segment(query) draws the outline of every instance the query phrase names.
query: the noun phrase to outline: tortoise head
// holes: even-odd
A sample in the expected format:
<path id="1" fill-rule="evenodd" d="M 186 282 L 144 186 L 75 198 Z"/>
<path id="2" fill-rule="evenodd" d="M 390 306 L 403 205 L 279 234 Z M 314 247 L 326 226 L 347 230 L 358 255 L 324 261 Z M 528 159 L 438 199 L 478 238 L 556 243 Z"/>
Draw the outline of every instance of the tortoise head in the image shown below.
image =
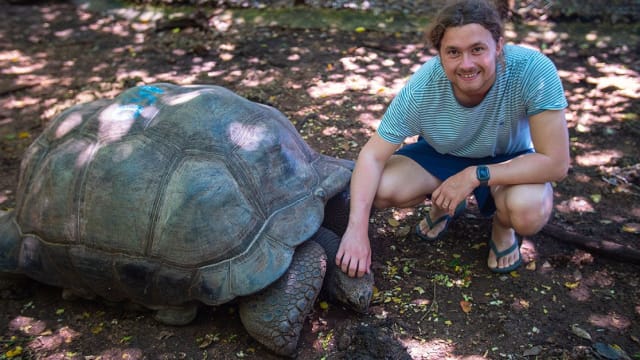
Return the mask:
<path id="1" fill-rule="evenodd" d="M 329 281 L 334 283 L 330 287 L 331 296 L 336 300 L 350 307 L 351 309 L 360 313 L 366 313 L 371 303 L 374 289 L 374 278 L 373 273 L 369 273 L 359 278 L 351 278 L 339 269 L 336 269 L 327 275 L 332 279 L 326 279 L 325 282 Z"/>

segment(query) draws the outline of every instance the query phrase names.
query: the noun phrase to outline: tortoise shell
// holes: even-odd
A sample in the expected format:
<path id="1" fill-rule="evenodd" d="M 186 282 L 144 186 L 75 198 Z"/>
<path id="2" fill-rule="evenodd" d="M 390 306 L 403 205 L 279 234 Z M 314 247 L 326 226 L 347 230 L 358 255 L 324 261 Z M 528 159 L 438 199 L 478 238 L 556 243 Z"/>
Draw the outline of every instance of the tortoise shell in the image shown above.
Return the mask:
<path id="1" fill-rule="evenodd" d="M 28 276 L 49 284 L 103 297 L 115 301 L 129 299 L 148 305 L 181 304 L 195 299 L 213 306 L 261 290 L 279 278 L 289 266 L 295 248 L 314 234 L 321 225 L 327 200 L 345 188 L 351 176 L 349 163 L 317 153 L 307 145 L 287 118 L 277 109 L 250 101 L 222 87 L 203 85 L 185 86 L 159 83 L 129 89 L 112 100 L 101 100 L 73 107 L 54 119 L 28 149 L 21 165 L 16 213 L 16 220 L 23 238 L 16 266 Z"/>

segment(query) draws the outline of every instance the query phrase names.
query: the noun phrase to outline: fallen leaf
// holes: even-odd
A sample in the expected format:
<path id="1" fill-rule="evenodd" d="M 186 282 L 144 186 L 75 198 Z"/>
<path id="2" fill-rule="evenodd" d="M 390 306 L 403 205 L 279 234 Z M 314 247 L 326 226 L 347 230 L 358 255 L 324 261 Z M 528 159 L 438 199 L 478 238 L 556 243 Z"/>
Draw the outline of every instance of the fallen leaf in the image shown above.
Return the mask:
<path id="1" fill-rule="evenodd" d="M 175 335 L 171 332 L 167 331 L 161 331 L 156 338 L 158 340 L 164 340 L 174 336 Z"/>
<path id="2" fill-rule="evenodd" d="M 133 336 L 124 336 L 120 339 L 120 343 L 122 344 L 129 343 L 133 338 Z"/>
<path id="3" fill-rule="evenodd" d="M 319 304 L 320 308 L 323 310 L 327 310 L 329 308 L 329 304 L 325 301 L 321 301 Z"/>
<path id="4" fill-rule="evenodd" d="M 96 335 L 102 332 L 103 330 L 103 323 L 101 323 L 91 328 L 91 333 L 95 335 Z"/>
<path id="5" fill-rule="evenodd" d="M 541 346 L 538 345 L 526 350 L 523 354 L 523 356 L 527 357 L 530 356 L 537 356 L 541 354 L 542 350 L 543 350 Z"/>
<path id="6" fill-rule="evenodd" d="M 357 27 L 355 30 L 355 32 L 360 33 L 362 33 L 366 31 L 366 28 L 361 26 Z"/>
<path id="7" fill-rule="evenodd" d="M 619 346 L 615 344 L 612 345 L 598 342 L 593 344 L 593 348 L 596 352 L 601 358 L 613 360 L 626 359 L 630 359 L 624 350 Z"/>
<path id="8" fill-rule="evenodd" d="M 625 232 L 635 234 L 640 234 L 640 224 L 638 223 L 627 223 L 622 227 L 622 231 Z"/>
<path id="9" fill-rule="evenodd" d="M 566 282 L 565 281 L 564 286 L 570 289 L 574 289 L 578 287 L 580 283 L 579 281 L 575 282 Z"/>
<path id="10" fill-rule="evenodd" d="M 400 239 L 409 235 L 411 231 L 411 227 L 407 226 L 402 226 L 404 227 L 399 227 L 397 231 L 396 232 L 396 237 L 397 235 Z"/>
<path id="11" fill-rule="evenodd" d="M 536 263 L 535 261 L 531 261 L 531 262 L 527 264 L 525 268 L 530 271 L 535 271 L 536 269 Z"/>
<path id="12" fill-rule="evenodd" d="M 389 217 L 388 222 L 392 227 L 398 227 L 400 225 L 399 221 L 394 218 L 390 218 Z"/>
<path id="13" fill-rule="evenodd" d="M 465 300 L 461 301 L 460 300 L 460 305 L 463 312 L 468 313 L 471 311 L 472 307 L 472 303 L 467 301 L 463 301 Z"/>
<path id="14" fill-rule="evenodd" d="M 21 355 L 23 350 L 21 346 L 16 346 L 16 347 L 6 352 L 4 355 L 6 358 L 10 359 L 17 356 Z"/>
<path id="15" fill-rule="evenodd" d="M 209 334 L 211 333 L 207 334 L 202 338 L 195 339 L 197 340 L 198 346 L 200 349 L 204 349 L 208 347 L 214 342 L 220 341 L 219 334 Z"/>
<path id="16" fill-rule="evenodd" d="M 572 332 L 577 336 L 584 339 L 590 340 L 592 339 L 590 334 L 586 331 L 581 328 L 576 324 L 572 324 L 571 327 Z"/>

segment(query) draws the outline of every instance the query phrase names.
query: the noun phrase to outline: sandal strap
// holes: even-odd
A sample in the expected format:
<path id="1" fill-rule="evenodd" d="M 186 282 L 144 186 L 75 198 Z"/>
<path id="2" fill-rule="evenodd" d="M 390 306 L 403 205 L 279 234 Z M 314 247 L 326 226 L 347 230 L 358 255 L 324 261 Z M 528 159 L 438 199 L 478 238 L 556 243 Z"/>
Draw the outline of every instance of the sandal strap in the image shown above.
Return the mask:
<path id="1" fill-rule="evenodd" d="M 437 219 L 434 221 L 431 220 L 430 214 L 425 215 L 425 219 L 429 227 L 429 231 L 432 229 L 441 222 L 450 220 L 450 215 L 446 214 L 441 216 Z"/>
<path id="2" fill-rule="evenodd" d="M 492 239 L 489 240 L 489 244 L 495 255 L 497 260 L 511 253 L 518 248 L 519 244 L 518 239 L 516 236 L 515 240 L 510 247 L 502 251 L 498 251 L 497 247 Z"/>

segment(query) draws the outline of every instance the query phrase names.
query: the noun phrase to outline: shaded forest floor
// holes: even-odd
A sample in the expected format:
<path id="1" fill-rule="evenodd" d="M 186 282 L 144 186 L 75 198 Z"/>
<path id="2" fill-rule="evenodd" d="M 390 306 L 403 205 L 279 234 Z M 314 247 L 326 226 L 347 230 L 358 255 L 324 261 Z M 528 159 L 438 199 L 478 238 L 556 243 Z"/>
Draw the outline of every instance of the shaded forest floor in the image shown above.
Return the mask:
<path id="1" fill-rule="evenodd" d="M 563 80 L 570 105 L 567 115 L 572 147 L 572 169 L 567 179 L 555 185 L 556 209 L 550 228 L 523 241 L 522 252 L 526 265 L 513 273 L 501 276 L 490 272 L 485 265 L 490 221 L 480 217 L 472 201 L 467 213 L 450 227 L 448 235 L 435 245 L 417 241 L 410 232 L 429 206 L 378 212 L 371 223 L 377 294 L 369 315 L 357 315 L 335 304 L 317 305 L 303 331 L 298 359 L 545 359 L 640 358 L 640 268 L 633 256 L 640 248 L 640 126 L 639 25 L 619 25 L 543 22 L 509 25 L 508 41 L 540 48 L 554 60 Z M 158 82 L 218 84 L 225 86 L 252 100 L 268 104 L 284 112 L 314 149 L 335 156 L 353 159 L 372 132 L 390 100 L 414 70 L 434 54 L 423 45 L 420 27 L 426 20 L 399 15 L 301 9 L 275 12 L 208 9 L 167 13 L 136 9 L 88 9 L 81 5 L 59 2 L 18 5 L 0 2 L 0 208 L 9 209 L 15 205 L 15 191 L 21 155 L 47 122 L 69 106 L 116 94 L 135 84 Z M 2 291 L 0 298 L 0 359 L 201 359 L 276 358 L 243 331 L 234 304 L 202 309 L 194 323 L 180 328 L 157 324 L 148 313 L 98 302 L 61 300 L 60 290 L 27 281 Z M 598 251 L 566 242 L 574 237 L 610 248 Z"/>

